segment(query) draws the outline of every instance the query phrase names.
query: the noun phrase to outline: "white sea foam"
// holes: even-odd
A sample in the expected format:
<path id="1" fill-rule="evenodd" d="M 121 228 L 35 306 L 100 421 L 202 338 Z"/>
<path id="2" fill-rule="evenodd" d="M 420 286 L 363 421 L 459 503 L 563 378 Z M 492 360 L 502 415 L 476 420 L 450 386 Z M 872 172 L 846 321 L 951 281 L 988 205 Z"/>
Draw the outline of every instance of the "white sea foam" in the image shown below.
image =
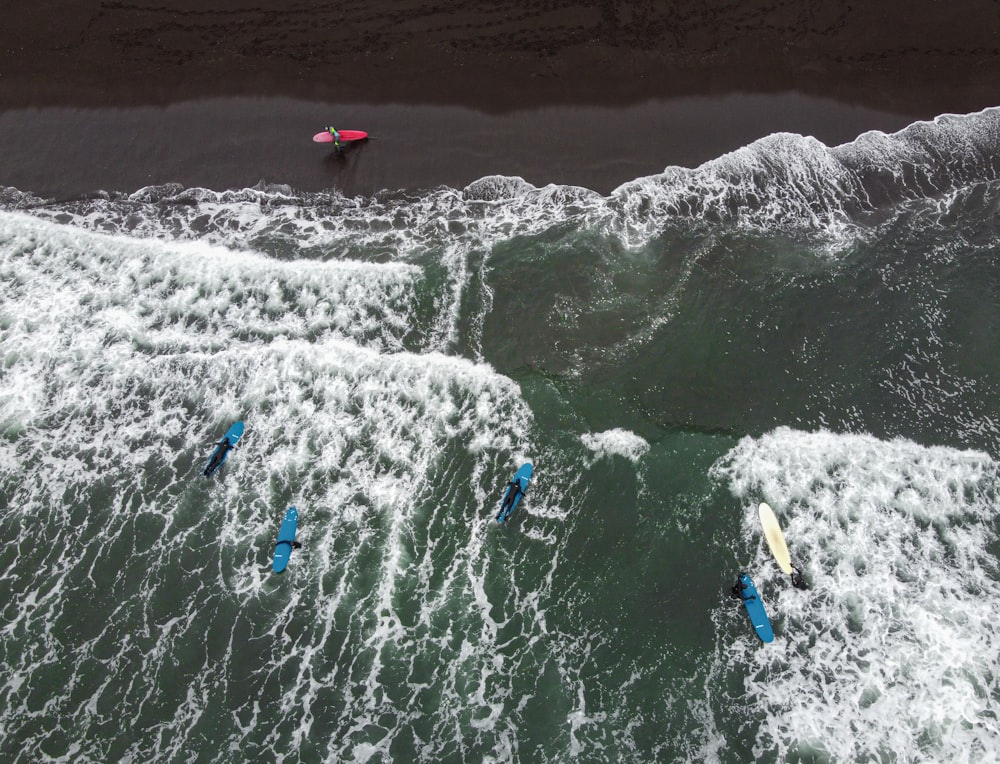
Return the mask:
<path id="1" fill-rule="evenodd" d="M 118 761 L 173 759 L 204 745 L 203 728 L 220 730 L 212 748 L 226 756 L 279 759 L 290 745 L 310 747 L 325 761 L 384 759 L 399 739 L 421 738 L 425 759 L 470 755 L 507 761 L 517 746 L 517 727 L 509 712 L 530 699 L 514 696 L 514 687 L 530 688 L 545 654 L 572 679 L 577 635 L 551 634 L 545 612 L 559 560 L 557 529 L 573 505 L 549 484 L 532 485 L 519 523 L 508 529 L 491 522 L 495 493 L 516 465 L 532 453 L 531 416 L 516 384 L 482 363 L 438 353 L 433 342 L 412 341 L 422 270 L 415 264 L 283 261 L 196 243 L 162 243 L 88 233 L 21 215 L 0 214 L 1 352 L 8 365 L 0 384 L 5 417 L 19 427 L 16 441 L 3 440 L 0 480 L 8 488 L 5 520 L 37 529 L 32 542 L 16 542 L 30 566 L 0 573 L 3 582 L 37 581 L 3 631 L 26 647 L 4 672 L 19 679 L 0 688 L 2 728 L 73 728 L 78 761 L 102 760 L 112 739 Z M 283 578 L 265 572 L 280 515 L 293 502 L 300 509 L 300 549 Z M 199 476 L 211 442 L 236 418 L 248 425 L 243 443 L 211 481 Z M 38 707 L 31 699 L 50 666 L 67 686 Z M 429 337 L 454 319 L 444 302 L 423 323 Z M 498 556 L 496 539 L 512 533 L 548 542 L 515 545 Z M 106 735 L 109 707 L 130 726 L 128 735 Z M 510 567 L 548 570 L 541 580 L 510 581 Z M 82 621 L 68 610 L 85 600 L 102 614 Z M 39 752 L 46 736 L 27 732 L 21 750 Z M 578 724 L 597 717 L 581 708 L 573 718 L 578 740 L 587 734 Z M 497 649 L 512 644 L 532 647 L 504 661 Z"/>
<path id="2" fill-rule="evenodd" d="M 836 761 L 883 760 L 980 762 L 993 758 L 1000 742 L 996 721 L 1000 704 L 995 678 L 1000 674 L 1000 633 L 995 616 L 1000 603 L 995 584 L 998 565 L 991 549 L 998 537 L 995 510 L 998 482 L 997 464 L 985 454 L 922 446 L 903 440 L 885 442 L 869 436 L 800 432 L 782 428 L 758 439 L 746 438 L 713 469 L 744 504 L 747 552 L 740 560 L 753 574 L 777 629 L 776 643 L 756 648 L 733 610 L 718 619 L 730 636 L 723 641 L 719 660 L 722 672 L 745 675 L 743 697 L 719 698 L 717 702 L 743 709 L 756 726 L 754 754 L 783 760 L 808 755 Z M 803 568 L 812 588 L 806 593 L 790 587 L 768 554 L 756 524 L 755 505 L 763 499 L 776 508 L 794 560 Z"/>
<path id="3" fill-rule="evenodd" d="M 637 463 L 649 449 L 649 445 L 646 440 L 632 432 L 619 428 L 615 428 L 599 433 L 586 433 L 581 435 L 580 439 L 584 446 L 595 454 L 598 459 L 614 456 L 620 456 Z"/>
<path id="4" fill-rule="evenodd" d="M 636 711 L 622 694 L 595 692 L 586 664 L 614 641 L 608 633 L 553 617 L 567 528 L 587 504 L 586 455 L 566 458 L 533 448 L 529 413 L 517 385 L 482 362 L 477 339 L 491 305 L 488 259 L 495 244 L 564 228 L 618 237 L 627 246 L 642 244 L 676 222 L 835 234 L 904 200 L 952 196 L 956 187 L 994 178 L 996 110 L 917 125 L 894 136 L 871 135 L 834 150 L 798 136 L 775 136 L 705 165 L 627 184 L 610 196 L 493 176 L 461 189 L 350 200 L 270 188 L 223 193 L 167 187 L 57 205 L 21 197 L 33 216 L 0 213 L 0 465 L 6 526 L 25 568 L 0 572 L 4 585 L 22 587 L 2 634 L 24 646 L 0 688 L 0 730 L 38 726 L 79 741 L 59 752 L 43 733 L 27 733 L 22 750 L 75 761 L 174 759 L 204 743 L 204 729 L 225 730 L 211 748 L 232 759 L 279 759 L 291 748 L 328 761 L 390 758 L 395 746 L 411 744 L 426 759 L 512 760 L 521 754 L 518 729 L 546 670 L 558 677 L 566 751 L 636 752 Z M 990 622 L 995 465 L 985 456 L 899 442 L 782 430 L 741 444 L 717 470 L 750 512 L 761 497 L 774 504 L 815 588 L 808 598 L 781 582 L 755 534 L 744 538 L 745 554 L 775 615 L 782 653 L 751 650 L 744 623 L 722 609 L 717 676 L 746 682 L 748 696 L 726 696 L 723 681 L 704 684 L 715 709 L 743 708 L 759 755 L 971 760 L 996 748 L 996 635 Z M 512 526 L 490 523 L 498 490 L 525 452 L 539 457 L 539 472 Z M 284 579 L 267 574 L 268 553 L 280 515 L 293 502 L 302 511 L 302 549 Z M 208 445 L 237 417 L 249 424 L 245 444 L 211 483 L 197 478 Z M 580 438 L 595 461 L 617 455 L 640 463 L 649 446 L 635 434 L 615 429 Z M 95 743 L 110 724 L 126 726 L 129 745 L 110 753 Z M 673 317 L 679 302 L 670 290 L 645 335 Z M 709 757 L 726 748 L 710 719 L 703 749 Z M 68 690 L 37 699 L 60 666 Z M 932 321 L 922 352 L 932 353 L 939 321 Z M 100 616 L 79 618 L 80 601 Z M 529 581 L 513 573 L 544 571 Z M 984 419 L 968 415 L 968 432 Z"/>
<path id="5" fill-rule="evenodd" d="M 929 122 L 918 122 L 892 135 L 872 131 L 851 142 L 831 149 L 814 138 L 786 133 L 773 134 L 693 169 L 670 167 L 660 174 L 625 183 L 609 197 L 624 239 L 634 244 L 649 240 L 666 220 L 678 218 L 757 229 L 813 231 L 835 239 L 857 235 L 855 223 L 880 210 L 886 212 L 902 201 L 937 197 L 967 185 L 998 179 L 999 168 L 994 160 L 1000 148 L 1000 108 L 990 108 L 970 115 L 943 115 Z"/>
<path id="6" fill-rule="evenodd" d="M 994 159 L 1000 151 L 1000 108 L 991 108 L 969 115 L 943 115 L 929 122 L 918 122 L 892 135 L 872 131 L 847 144 L 830 148 L 810 136 L 776 133 L 695 168 L 667 167 L 663 172 L 627 182 L 605 197 L 582 188 L 550 185 L 538 188 L 517 177 L 488 176 L 461 190 L 442 188 L 419 196 L 383 193 L 371 198 L 346 199 L 337 192 L 299 195 L 287 188 L 273 186 L 221 192 L 175 186 L 150 187 L 131 194 L 111 194 L 104 198 L 51 204 L 7 188 L 0 196 L 3 207 L 30 209 L 33 214 L 96 230 L 157 238 L 195 238 L 234 249 L 261 251 L 280 256 L 345 258 L 362 249 L 405 261 L 444 237 L 485 246 L 517 236 L 529 236 L 568 222 L 617 236 L 628 246 L 641 246 L 676 221 L 743 228 L 817 233 L 833 241 L 858 235 L 857 222 L 889 211 L 900 202 L 939 197 L 973 184 L 997 179 L 1000 168 Z"/>

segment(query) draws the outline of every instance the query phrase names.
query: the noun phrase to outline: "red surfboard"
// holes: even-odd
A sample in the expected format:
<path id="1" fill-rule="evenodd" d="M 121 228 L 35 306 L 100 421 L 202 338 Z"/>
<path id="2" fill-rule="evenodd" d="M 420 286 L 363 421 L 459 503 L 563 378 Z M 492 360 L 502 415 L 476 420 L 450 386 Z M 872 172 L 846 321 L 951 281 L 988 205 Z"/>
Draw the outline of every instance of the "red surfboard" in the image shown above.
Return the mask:
<path id="1" fill-rule="evenodd" d="M 339 130 L 341 143 L 368 139 L 368 133 L 364 131 L 353 130 Z M 334 136 L 328 131 L 324 131 L 314 135 L 312 141 L 319 143 L 334 143 Z"/>

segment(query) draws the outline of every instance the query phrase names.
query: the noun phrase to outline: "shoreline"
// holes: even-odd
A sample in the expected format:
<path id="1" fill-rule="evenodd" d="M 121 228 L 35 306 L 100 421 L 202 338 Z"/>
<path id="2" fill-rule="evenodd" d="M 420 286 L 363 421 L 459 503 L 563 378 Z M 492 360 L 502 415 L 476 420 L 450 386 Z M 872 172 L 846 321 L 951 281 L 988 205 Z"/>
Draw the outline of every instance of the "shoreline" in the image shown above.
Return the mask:
<path id="1" fill-rule="evenodd" d="M 850 142 L 869 129 L 892 133 L 912 123 L 910 118 L 791 93 L 674 99 L 621 108 L 554 107 L 497 115 L 457 107 L 377 106 L 315 103 L 288 99 L 222 98 L 122 109 L 35 108 L 0 112 L 0 144 L 8 149 L 0 184 L 58 201 L 113 191 L 133 192 L 143 187 L 172 183 L 218 190 L 250 188 L 262 183 L 288 186 L 303 193 L 336 189 L 348 197 L 373 195 L 381 191 L 420 190 L 443 186 L 458 188 L 490 175 L 518 176 L 539 187 L 550 184 L 581 186 L 606 195 L 625 182 L 662 172 L 669 166 L 695 167 L 778 131 L 812 136 L 829 146 Z M 337 156 L 327 144 L 312 144 L 311 136 L 331 123 L 343 129 L 365 129 L 372 137 Z M 53 139 L 52 125 L 72 125 L 72 130 Z"/>
<path id="2" fill-rule="evenodd" d="M 173 182 L 221 190 L 274 182 L 306 191 L 334 188 L 351 197 L 385 190 L 459 187 L 493 174 L 521 176 L 534 185 L 577 184 L 605 194 L 624 182 L 675 166 L 693 167 L 775 132 L 797 132 L 836 146 L 872 129 L 888 132 L 947 113 L 966 114 L 1000 104 L 1000 15 L 991 0 L 954 0 L 947 4 L 893 0 L 865 7 L 806 0 L 755 7 L 714 0 L 687 7 L 666 1 L 623 6 L 562 0 L 513 0 L 500 6 L 471 0 L 442 5 L 422 0 L 350 0 L 334 5 L 313 0 L 173 0 L 168 9 L 149 0 L 80 0 L 68 8 L 58 0 L 40 0 L 9 9 L 0 33 L 0 185 L 58 199 Z M 336 161 L 309 140 L 328 124 L 370 132 L 372 140 Z"/>

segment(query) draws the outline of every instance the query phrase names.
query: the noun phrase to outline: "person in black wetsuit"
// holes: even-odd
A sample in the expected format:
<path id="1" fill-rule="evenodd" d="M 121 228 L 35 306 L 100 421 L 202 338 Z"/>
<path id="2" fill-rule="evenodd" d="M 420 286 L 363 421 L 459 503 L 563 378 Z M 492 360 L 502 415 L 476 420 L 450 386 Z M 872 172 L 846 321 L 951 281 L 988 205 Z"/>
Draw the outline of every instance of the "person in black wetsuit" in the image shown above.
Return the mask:
<path id="1" fill-rule="evenodd" d="M 218 447 L 212 458 L 202 474 L 209 476 L 221 463 L 226 454 L 233 448 L 227 437 L 223 437 L 218 443 L 214 444 Z"/>
<path id="2" fill-rule="evenodd" d="M 797 588 L 805 591 L 808 587 L 804 579 L 801 569 L 794 565 L 792 565 L 793 571 L 791 574 L 791 583 Z"/>
<path id="3" fill-rule="evenodd" d="M 508 484 L 510 488 L 501 507 L 501 515 L 510 508 L 512 508 L 517 497 L 523 493 L 519 480 L 513 480 Z"/>
<path id="4" fill-rule="evenodd" d="M 744 596 L 744 592 L 748 587 L 742 580 L 743 573 L 741 573 L 730 591 L 730 597 L 744 601 L 748 599 L 752 599 L 752 596 Z"/>

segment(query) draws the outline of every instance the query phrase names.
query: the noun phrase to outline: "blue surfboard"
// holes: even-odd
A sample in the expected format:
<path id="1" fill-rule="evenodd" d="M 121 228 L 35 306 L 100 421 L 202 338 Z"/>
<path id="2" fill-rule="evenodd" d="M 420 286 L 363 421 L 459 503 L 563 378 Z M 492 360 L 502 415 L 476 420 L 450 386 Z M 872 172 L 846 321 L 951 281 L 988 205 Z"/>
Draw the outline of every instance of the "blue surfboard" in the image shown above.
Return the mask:
<path id="1" fill-rule="evenodd" d="M 283 572 L 287 566 L 292 552 L 297 528 L 298 514 L 296 507 L 292 506 L 287 511 L 278 535 L 273 560 L 273 570 L 277 573 Z"/>
<path id="2" fill-rule="evenodd" d="M 228 457 L 228 453 L 234 448 L 244 433 L 244 426 L 243 422 L 239 421 L 233 424 L 218 443 L 203 472 L 204 476 L 210 476 L 225 462 Z"/>
<path id="3" fill-rule="evenodd" d="M 773 629 L 763 604 L 760 598 L 759 593 L 751 578 L 747 573 L 743 572 L 739 577 L 740 595 L 756 634 L 763 642 L 768 643 L 773 641 L 774 637 Z"/>
<path id="4" fill-rule="evenodd" d="M 525 463 L 516 473 L 508 484 L 496 518 L 497 523 L 503 523 L 509 518 L 520 502 L 530 482 L 533 469 L 531 463 Z"/>

